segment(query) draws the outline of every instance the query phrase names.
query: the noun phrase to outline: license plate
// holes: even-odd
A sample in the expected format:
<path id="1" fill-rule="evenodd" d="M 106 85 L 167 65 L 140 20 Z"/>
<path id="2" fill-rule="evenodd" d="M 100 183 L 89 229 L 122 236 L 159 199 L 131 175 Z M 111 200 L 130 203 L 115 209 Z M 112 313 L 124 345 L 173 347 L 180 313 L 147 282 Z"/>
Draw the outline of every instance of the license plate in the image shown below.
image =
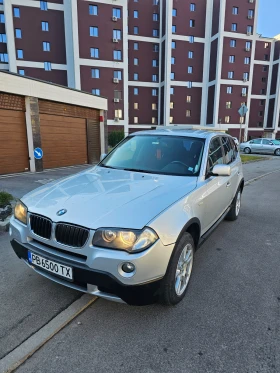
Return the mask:
<path id="1" fill-rule="evenodd" d="M 29 263 L 41 268 L 56 275 L 58 275 L 69 280 L 73 280 L 73 272 L 71 267 L 63 265 L 54 261 L 50 260 L 28 251 L 28 261 Z"/>

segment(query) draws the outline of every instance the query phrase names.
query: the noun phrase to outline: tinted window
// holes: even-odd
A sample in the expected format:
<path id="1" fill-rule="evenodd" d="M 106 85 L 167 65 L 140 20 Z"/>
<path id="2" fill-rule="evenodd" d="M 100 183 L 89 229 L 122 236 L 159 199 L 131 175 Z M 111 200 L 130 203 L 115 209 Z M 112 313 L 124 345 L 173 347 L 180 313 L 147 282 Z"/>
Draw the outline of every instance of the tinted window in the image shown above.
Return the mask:
<path id="1" fill-rule="evenodd" d="M 254 140 L 253 140 L 249 143 L 252 144 L 261 144 L 262 140 L 260 139 L 256 139 Z"/>
<path id="2" fill-rule="evenodd" d="M 197 138 L 180 137 L 174 136 L 139 135 L 137 136 L 129 136 L 121 143 L 106 157 L 104 161 L 100 163 L 100 166 L 118 169 L 125 169 L 133 171 L 182 176 L 196 176 L 199 174 L 204 148 L 204 140 Z"/>
<path id="3" fill-rule="evenodd" d="M 218 164 L 223 164 L 224 162 L 223 158 L 222 145 L 218 136 L 211 141 L 209 149 L 208 166 L 208 170 L 211 171 L 212 171 L 213 167 Z"/>
<path id="4" fill-rule="evenodd" d="M 265 139 L 262 141 L 263 145 L 270 145 L 271 143 L 271 141 L 266 139 Z"/>
<path id="5" fill-rule="evenodd" d="M 229 164 L 233 162 L 236 158 L 235 152 L 233 147 L 232 146 L 230 137 L 222 137 L 222 142 L 224 151 L 225 159 L 224 163 L 227 164 Z"/>

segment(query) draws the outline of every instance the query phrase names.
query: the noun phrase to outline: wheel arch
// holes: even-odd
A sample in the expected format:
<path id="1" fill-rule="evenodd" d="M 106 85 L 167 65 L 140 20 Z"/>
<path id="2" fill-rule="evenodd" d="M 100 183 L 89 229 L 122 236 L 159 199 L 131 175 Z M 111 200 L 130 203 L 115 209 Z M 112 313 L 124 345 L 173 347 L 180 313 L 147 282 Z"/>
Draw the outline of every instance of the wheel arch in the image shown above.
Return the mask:
<path id="1" fill-rule="evenodd" d="M 182 229 L 177 239 L 176 244 L 179 242 L 182 237 L 184 233 L 190 233 L 192 236 L 195 244 L 195 248 L 198 248 L 199 240 L 200 240 L 201 226 L 200 220 L 197 218 L 191 218 L 185 225 Z"/>

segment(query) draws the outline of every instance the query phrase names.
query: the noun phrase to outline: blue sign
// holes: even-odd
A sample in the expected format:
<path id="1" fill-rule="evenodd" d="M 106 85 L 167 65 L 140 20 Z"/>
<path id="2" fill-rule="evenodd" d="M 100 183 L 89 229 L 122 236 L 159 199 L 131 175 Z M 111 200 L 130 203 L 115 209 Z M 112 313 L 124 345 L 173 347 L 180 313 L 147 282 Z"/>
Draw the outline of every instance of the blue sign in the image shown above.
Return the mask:
<path id="1" fill-rule="evenodd" d="M 35 148 L 34 151 L 34 155 L 35 159 L 38 159 L 39 160 L 43 158 L 43 150 L 40 148 Z"/>

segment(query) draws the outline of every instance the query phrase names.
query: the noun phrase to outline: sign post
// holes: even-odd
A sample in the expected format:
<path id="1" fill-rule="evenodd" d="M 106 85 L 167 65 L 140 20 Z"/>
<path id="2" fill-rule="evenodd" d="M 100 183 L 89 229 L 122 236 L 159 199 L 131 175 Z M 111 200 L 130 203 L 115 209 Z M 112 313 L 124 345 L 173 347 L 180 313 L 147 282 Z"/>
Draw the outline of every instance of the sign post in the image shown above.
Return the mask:
<path id="1" fill-rule="evenodd" d="M 244 104 L 243 104 L 238 111 L 239 115 L 244 118 L 245 116 L 248 111 L 248 109 L 246 105 Z M 241 142 L 242 126 L 242 123 L 240 120 L 240 126 L 239 141 L 239 145 Z"/>

